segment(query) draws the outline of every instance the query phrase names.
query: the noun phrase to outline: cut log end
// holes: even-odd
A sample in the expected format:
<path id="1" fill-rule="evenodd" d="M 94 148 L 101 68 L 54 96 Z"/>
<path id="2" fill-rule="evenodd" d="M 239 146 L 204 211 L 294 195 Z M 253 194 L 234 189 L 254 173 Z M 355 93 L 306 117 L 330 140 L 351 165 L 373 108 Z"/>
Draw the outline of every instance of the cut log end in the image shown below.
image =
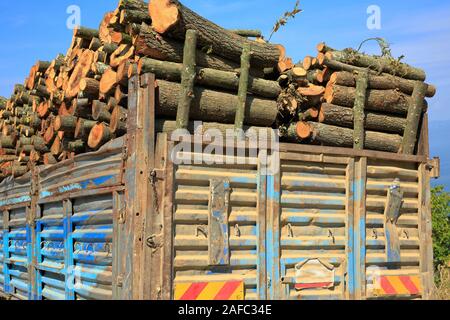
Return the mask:
<path id="1" fill-rule="evenodd" d="M 313 58 L 309 56 L 305 57 L 302 64 L 304 69 L 307 70 L 309 70 L 311 68 L 312 64 Z"/>
<path id="2" fill-rule="evenodd" d="M 162 34 L 166 33 L 172 27 L 179 21 L 180 17 L 180 13 L 177 5 L 170 0 L 153 0 L 149 2 L 149 14 L 151 18 L 152 22 L 152 26 L 155 31 Z"/>
<path id="3" fill-rule="evenodd" d="M 110 139 L 110 131 L 108 127 L 103 123 L 97 123 L 91 130 L 88 139 L 88 146 L 92 149 L 97 149 L 100 147 Z"/>
<path id="4" fill-rule="evenodd" d="M 324 95 L 324 100 L 328 103 L 332 104 L 334 99 L 334 87 L 333 83 L 330 83 L 326 87 Z M 329 81 L 331 82 L 331 80 Z"/>
<path id="5" fill-rule="evenodd" d="M 317 60 L 318 64 L 322 66 L 324 64 L 326 57 L 326 55 L 324 53 L 320 52 L 317 56 Z"/>
<path id="6" fill-rule="evenodd" d="M 310 137 L 312 133 L 312 129 L 310 125 L 306 122 L 299 122 L 297 125 L 296 130 L 297 134 L 300 139 L 306 139 Z"/>
<path id="7" fill-rule="evenodd" d="M 324 87 L 310 84 L 308 87 L 301 87 L 297 89 L 298 93 L 306 97 L 311 97 L 320 96 L 324 94 L 326 90 L 325 89 Z"/>
<path id="8" fill-rule="evenodd" d="M 319 43 L 316 48 L 317 48 L 317 51 L 320 52 L 324 52 L 325 48 L 326 48 L 326 44 L 323 42 L 321 43 Z"/>

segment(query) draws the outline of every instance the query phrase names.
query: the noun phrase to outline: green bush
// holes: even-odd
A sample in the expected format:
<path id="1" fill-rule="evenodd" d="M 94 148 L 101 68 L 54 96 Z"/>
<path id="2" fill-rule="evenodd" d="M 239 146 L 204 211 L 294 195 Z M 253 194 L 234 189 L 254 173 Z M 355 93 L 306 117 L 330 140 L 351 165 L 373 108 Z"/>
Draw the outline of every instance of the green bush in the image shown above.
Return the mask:
<path id="1" fill-rule="evenodd" d="M 434 263 L 436 270 L 440 266 L 442 266 L 448 263 L 450 259 L 450 223 L 449 219 L 450 211 L 450 193 L 444 191 L 444 187 L 440 186 L 432 189 L 432 215 L 433 237 Z"/>

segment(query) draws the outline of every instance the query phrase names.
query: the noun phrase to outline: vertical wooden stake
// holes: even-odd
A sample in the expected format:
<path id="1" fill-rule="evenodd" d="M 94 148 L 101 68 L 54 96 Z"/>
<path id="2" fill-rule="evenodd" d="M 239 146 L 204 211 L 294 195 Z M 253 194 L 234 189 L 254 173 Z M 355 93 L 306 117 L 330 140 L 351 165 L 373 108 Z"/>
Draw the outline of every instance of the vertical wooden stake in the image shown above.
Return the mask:
<path id="1" fill-rule="evenodd" d="M 182 89 L 180 96 L 176 121 L 177 125 L 177 129 L 188 129 L 190 109 L 192 101 L 194 98 L 194 85 L 196 74 L 196 59 L 197 37 L 197 31 L 193 30 L 187 30 L 185 44 L 184 48 L 183 67 L 181 85 Z"/>
<path id="2" fill-rule="evenodd" d="M 241 66 L 239 87 L 238 94 L 238 103 L 236 111 L 235 124 L 235 130 L 237 134 L 242 133 L 245 117 L 245 112 L 247 97 L 249 77 L 250 62 L 251 56 L 251 47 L 249 44 L 245 44 L 243 48 L 241 59 Z"/>
<path id="3" fill-rule="evenodd" d="M 430 180 L 430 174 L 427 168 L 426 162 L 419 165 L 418 173 L 419 179 L 419 227 L 420 249 L 420 269 L 422 281 L 423 299 L 427 300 L 432 298 L 434 283 L 433 249 L 432 234 L 432 220 L 431 203 Z"/>
<path id="4" fill-rule="evenodd" d="M 356 89 L 356 95 L 354 107 L 353 111 L 354 113 L 354 149 L 363 150 L 365 143 L 365 105 L 367 96 L 368 80 L 368 71 L 364 71 L 358 74 Z"/>
<path id="5" fill-rule="evenodd" d="M 407 122 L 402 144 L 401 149 L 401 153 L 408 155 L 414 154 L 415 149 L 418 136 L 419 125 L 424 105 L 424 101 L 427 90 L 427 86 L 425 83 L 417 81 L 415 85 L 412 97 L 412 103 L 408 111 Z"/>
<path id="6" fill-rule="evenodd" d="M 366 299 L 367 295 L 366 288 L 366 235 L 367 209 L 366 205 L 367 195 L 367 158 L 360 158 L 355 165 L 354 194 L 354 224 L 355 239 L 353 244 L 354 254 L 354 275 L 355 297 L 356 300 L 361 300 Z"/>

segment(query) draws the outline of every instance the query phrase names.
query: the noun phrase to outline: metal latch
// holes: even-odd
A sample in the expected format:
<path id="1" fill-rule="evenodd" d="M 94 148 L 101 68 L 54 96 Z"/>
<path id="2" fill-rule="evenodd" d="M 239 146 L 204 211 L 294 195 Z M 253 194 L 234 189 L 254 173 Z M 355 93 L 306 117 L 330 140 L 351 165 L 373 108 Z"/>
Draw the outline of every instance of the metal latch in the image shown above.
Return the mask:
<path id="1" fill-rule="evenodd" d="M 158 179 L 159 180 L 164 180 L 165 178 L 165 170 L 161 169 L 154 169 L 150 172 L 149 176 L 149 180 L 152 185 L 155 185 Z"/>

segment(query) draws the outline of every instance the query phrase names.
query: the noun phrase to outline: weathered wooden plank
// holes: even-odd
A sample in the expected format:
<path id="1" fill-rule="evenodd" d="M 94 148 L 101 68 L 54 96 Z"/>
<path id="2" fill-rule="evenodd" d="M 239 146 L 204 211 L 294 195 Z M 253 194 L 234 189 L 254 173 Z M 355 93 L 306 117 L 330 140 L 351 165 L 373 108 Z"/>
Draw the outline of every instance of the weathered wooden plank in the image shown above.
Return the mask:
<path id="1" fill-rule="evenodd" d="M 403 192 L 400 188 L 400 183 L 397 179 L 389 188 L 387 195 L 386 205 L 384 214 L 385 216 L 385 238 L 386 260 L 389 263 L 400 263 L 400 241 L 398 236 L 397 223 L 398 219 L 400 215 L 400 211 L 402 204 L 403 196 Z"/>
<path id="2" fill-rule="evenodd" d="M 355 254 L 355 265 L 354 269 L 355 277 L 355 299 L 365 299 L 366 295 L 366 212 L 366 199 L 367 195 L 366 191 L 367 177 L 367 158 L 361 158 L 356 162 L 355 173 L 354 200 L 354 208 L 355 212 L 354 219 L 355 233 L 356 233 L 354 246 Z"/>
<path id="3" fill-rule="evenodd" d="M 274 300 L 282 299 L 283 285 L 280 280 L 281 278 L 281 267 L 280 236 L 281 218 L 280 220 L 281 212 L 280 208 L 281 202 L 281 173 L 279 170 L 268 175 L 267 180 L 268 193 L 267 194 L 267 237 L 266 258 L 268 281 L 268 299 L 276 299 Z M 276 153 L 269 156 L 273 158 L 279 155 Z M 272 158 L 271 161 L 275 161 Z"/>
<path id="4" fill-rule="evenodd" d="M 293 144 L 288 144 L 280 143 L 279 148 L 280 152 L 303 153 L 312 153 L 328 155 L 337 155 L 349 157 L 365 157 L 370 159 L 379 160 L 391 160 L 401 162 L 410 162 L 421 163 L 427 161 L 426 157 L 422 156 L 406 155 L 382 152 L 381 151 L 365 150 L 358 150 L 346 148 L 333 147 L 321 146 L 305 145 Z"/>
<path id="5" fill-rule="evenodd" d="M 123 282 L 126 271 L 126 261 L 124 253 L 126 240 L 125 238 L 125 225 L 126 213 L 125 209 L 124 196 L 123 192 L 113 191 L 113 240 L 112 242 L 113 246 L 112 253 L 113 251 L 112 274 L 112 300 L 120 300 L 124 299 L 123 292 Z"/>
<path id="6" fill-rule="evenodd" d="M 229 234 L 230 236 L 228 220 L 230 199 L 230 188 L 229 181 L 213 179 L 210 182 L 209 208 L 208 231 L 208 243 L 209 265 L 212 266 L 225 266 L 229 265 L 230 257 Z"/>
<path id="7" fill-rule="evenodd" d="M 31 291 L 29 294 L 29 298 L 32 300 L 36 300 L 38 296 L 37 281 L 36 256 L 35 250 L 36 246 L 36 233 L 35 222 L 37 218 L 38 210 L 39 186 L 38 171 L 34 165 L 33 165 L 31 169 L 31 186 L 30 190 L 31 202 L 28 208 L 27 217 L 27 226 L 30 230 L 29 231 L 29 235 L 30 239 L 29 244 L 30 248 L 29 252 L 32 255 L 28 257 L 29 261 L 28 271 L 29 273 L 29 280 L 31 284 Z"/>
<path id="8" fill-rule="evenodd" d="M 266 165 L 268 158 L 268 154 L 267 150 L 260 150 L 258 162 L 258 172 L 257 176 L 258 181 L 257 186 L 258 193 L 257 208 L 257 218 L 256 222 L 258 227 L 257 236 L 258 246 L 257 244 L 258 254 L 258 263 L 257 270 L 258 274 L 257 281 L 257 299 L 262 300 L 267 299 L 267 269 L 265 261 L 266 255 L 266 223 L 267 189 L 267 170 Z M 234 216 L 232 211 L 229 218 L 229 221 L 234 221 Z"/>
<path id="9" fill-rule="evenodd" d="M 126 261 L 126 271 L 123 281 L 123 299 L 130 300 L 142 299 L 143 293 L 141 278 L 143 235 L 143 216 L 147 215 L 148 205 L 148 179 L 150 171 L 147 162 L 151 155 L 152 150 L 149 149 L 148 139 L 149 129 L 149 120 L 150 116 L 143 103 L 142 91 L 139 77 L 135 76 L 129 80 L 129 86 L 128 107 L 129 113 L 127 121 L 128 132 L 127 151 L 127 158 L 125 180 L 125 200 L 127 205 L 126 210 L 124 245 L 125 250 L 124 253 Z"/>
<path id="10" fill-rule="evenodd" d="M 347 282 L 347 289 L 344 296 L 348 299 L 355 299 L 356 290 L 355 283 L 355 204 L 354 200 L 355 192 L 355 161 L 353 158 L 349 163 L 346 170 L 346 198 L 347 200 L 345 214 L 346 236 L 346 245 L 347 269 L 346 271 L 348 275 Z"/>
<path id="11" fill-rule="evenodd" d="M 421 164 L 419 167 L 419 186 L 420 184 L 419 201 L 420 205 L 419 210 L 419 226 L 420 248 L 420 269 L 422 278 L 423 296 L 424 299 L 431 299 L 434 286 L 433 278 L 434 280 L 432 233 L 431 201 L 430 180 L 429 173 L 426 164 Z"/>
<path id="12" fill-rule="evenodd" d="M 73 230 L 72 217 L 73 213 L 72 200 L 66 200 L 63 202 L 64 220 L 64 233 L 65 237 L 64 242 L 64 250 L 65 282 L 65 300 L 75 300 L 75 276 L 74 261 Z"/>

